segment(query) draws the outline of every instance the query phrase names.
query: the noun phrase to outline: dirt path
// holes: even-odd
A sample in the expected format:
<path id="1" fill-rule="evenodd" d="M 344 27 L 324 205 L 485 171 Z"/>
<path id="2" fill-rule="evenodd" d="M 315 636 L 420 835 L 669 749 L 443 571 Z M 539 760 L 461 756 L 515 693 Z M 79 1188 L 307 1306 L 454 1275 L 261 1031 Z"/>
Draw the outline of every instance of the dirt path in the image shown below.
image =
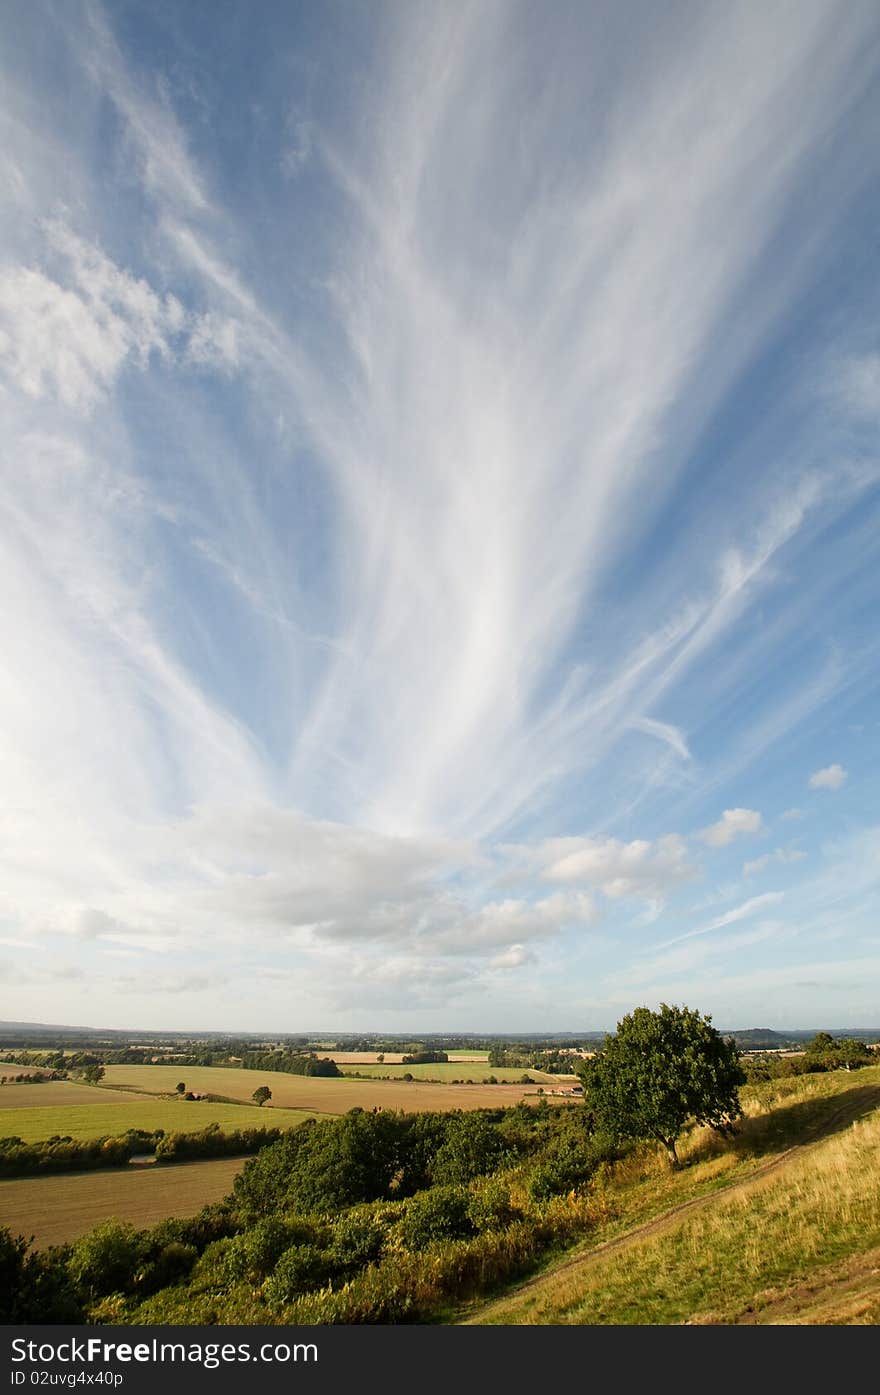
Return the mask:
<path id="1" fill-rule="evenodd" d="M 555 1266 L 550 1273 L 541 1274 L 512 1289 L 502 1298 L 494 1300 L 463 1321 L 462 1325 L 480 1325 L 527 1293 L 541 1287 L 545 1282 L 557 1280 L 560 1275 L 588 1268 L 598 1259 L 671 1228 L 684 1217 L 714 1203 L 718 1199 L 745 1192 L 761 1183 L 795 1157 L 816 1145 L 841 1125 L 849 1123 L 866 1112 L 866 1107 L 880 1107 L 880 1088 L 873 1088 L 866 1094 L 865 1089 L 853 1091 L 855 1098 L 847 1100 L 823 1120 L 811 1128 L 802 1140 L 759 1166 L 746 1178 L 733 1182 L 675 1206 L 650 1220 L 618 1236 Z M 752 1320 L 759 1322 L 767 1320 L 759 1315 Z"/>

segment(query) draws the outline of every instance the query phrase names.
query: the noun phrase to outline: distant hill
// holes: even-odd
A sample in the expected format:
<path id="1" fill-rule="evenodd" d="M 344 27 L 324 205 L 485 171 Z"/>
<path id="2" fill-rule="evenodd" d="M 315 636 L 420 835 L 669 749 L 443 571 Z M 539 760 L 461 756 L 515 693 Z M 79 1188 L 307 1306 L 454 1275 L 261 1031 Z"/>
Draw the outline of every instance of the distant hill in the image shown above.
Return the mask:
<path id="1" fill-rule="evenodd" d="M 157 1040 L 247 1040 L 251 1038 L 267 1039 L 266 1032 L 186 1030 L 156 1030 L 91 1027 L 3 1020 L 0 1024 L 0 1037 L 5 1045 L 32 1038 L 35 1045 L 39 1039 L 68 1038 L 90 1038 L 96 1042 L 114 1042 L 118 1040 L 146 1043 Z M 349 1037 L 363 1049 L 374 1049 L 367 1044 L 372 1041 L 413 1043 L 428 1039 L 437 1045 L 466 1044 L 472 1039 L 480 1043 L 504 1042 L 545 1044 L 576 1043 L 601 1044 L 607 1035 L 605 1031 L 590 1030 L 543 1033 L 453 1033 L 403 1034 L 316 1032 L 307 1034 L 284 1032 L 267 1034 L 272 1040 L 322 1041 L 324 1037 L 336 1043 L 337 1049 L 345 1049 Z M 869 1042 L 880 1042 L 880 1027 L 830 1027 L 824 1026 L 781 1031 L 767 1027 L 740 1029 L 719 1029 L 721 1035 L 733 1039 L 742 1050 L 776 1050 L 801 1047 L 821 1030 L 836 1038 L 853 1037 Z"/>
<path id="2" fill-rule="evenodd" d="M 776 1050 L 802 1045 L 802 1037 L 796 1033 L 784 1034 L 769 1028 L 751 1028 L 725 1032 L 723 1035 L 734 1040 L 737 1046 L 744 1050 Z M 806 1038 L 810 1040 L 814 1033 L 808 1033 Z"/>

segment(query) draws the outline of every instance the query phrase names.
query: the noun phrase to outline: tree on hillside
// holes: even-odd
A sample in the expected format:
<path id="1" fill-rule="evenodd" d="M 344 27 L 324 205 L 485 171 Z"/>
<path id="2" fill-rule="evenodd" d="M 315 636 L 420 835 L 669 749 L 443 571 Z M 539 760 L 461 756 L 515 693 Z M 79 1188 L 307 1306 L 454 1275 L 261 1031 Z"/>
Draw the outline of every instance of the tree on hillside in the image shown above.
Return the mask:
<path id="1" fill-rule="evenodd" d="M 260 1108 L 264 1103 L 272 1098 L 272 1093 L 269 1087 L 263 1085 L 254 1091 L 252 1097 Z"/>
<path id="2" fill-rule="evenodd" d="M 105 1071 L 104 1067 L 98 1064 L 93 1064 L 85 1067 L 83 1071 L 83 1080 L 87 1083 L 97 1085 L 105 1075 Z"/>
<path id="3" fill-rule="evenodd" d="M 746 1081 L 735 1042 L 723 1038 L 711 1024 L 711 1018 L 690 1009 L 662 1004 L 658 1013 L 641 1006 L 619 1022 L 615 1034 L 607 1036 L 603 1050 L 581 1066 L 579 1073 L 584 1085 L 586 1107 L 592 1112 L 596 1129 L 619 1139 L 654 1139 L 664 1144 L 674 1168 L 679 1165 L 675 1143 L 689 1118 L 725 1134 L 732 1131 L 733 1121 L 742 1115 L 737 1088 Z"/>
<path id="4" fill-rule="evenodd" d="M 186 1091 L 186 1087 L 185 1082 L 178 1082 L 176 1086 L 176 1091 L 179 1095 L 183 1095 Z"/>

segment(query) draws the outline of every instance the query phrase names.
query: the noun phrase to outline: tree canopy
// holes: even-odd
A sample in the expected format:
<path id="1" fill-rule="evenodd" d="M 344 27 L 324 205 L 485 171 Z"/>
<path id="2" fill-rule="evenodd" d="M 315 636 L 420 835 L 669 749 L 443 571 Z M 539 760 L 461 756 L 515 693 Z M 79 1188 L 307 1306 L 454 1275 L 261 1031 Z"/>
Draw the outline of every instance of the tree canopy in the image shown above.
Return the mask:
<path id="1" fill-rule="evenodd" d="M 656 1139 L 664 1144 L 674 1167 L 678 1165 L 676 1141 L 689 1118 L 722 1132 L 730 1132 L 734 1120 L 742 1115 L 737 1089 L 745 1080 L 737 1047 L 711 1026 L 711 1018 L 688 1008 L 662 1004 L 658 1013 L 641 1006 L 618 1022 L 616 1033 L 607 1037 L 602 1051 L 580 1068 L 587 1108 L 591 1111 L 596 1129 L 620 1139 Z"/>

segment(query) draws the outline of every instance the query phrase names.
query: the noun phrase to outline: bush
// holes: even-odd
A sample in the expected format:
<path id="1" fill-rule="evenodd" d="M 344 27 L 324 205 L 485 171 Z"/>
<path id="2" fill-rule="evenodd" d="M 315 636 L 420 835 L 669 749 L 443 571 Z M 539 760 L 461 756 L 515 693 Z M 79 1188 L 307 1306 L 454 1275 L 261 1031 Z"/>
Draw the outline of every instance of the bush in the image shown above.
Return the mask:
<path id="1" fill-rule="evenodd" d="M 189 1275 L 198 1258 L 198 1252 L 195 1246 L 185 1244 L 179 1241 L 171 1241 L 163 1246 L 154 1257 L 141 1270 L 137 1279 L 138 1292 L 146 1294 L 155 1292 L 172 1284 L 178 1283 Z"/>
<path id="2" fill-rule="evenodd" d="M 469 1203 L 469 1216 L 478 1232 L 489 1230 L 502 1230 L 522 1218 L 522 1212 L 512 1204 L 508 1188 L 499 1181 L 491 1181 L 478 1193 L 471 1196 Z"/>
<path id="3" fill-rule="evenodd" d="M 470 1195 L 463 1186 L 435 1186 L 430 1190 L 419 1194 L 408 1201 L 400 1226 L 400 1233 L 404 1244 L 411 1250 L 418 1250 L 435 1241 L 458 1238 L 473 1234 L 475 1227 L 470 1215 Z"/>
<path id="4" fill-rule="evenodd" d="M 333 1273 L 347 1277 L 377 1260 L 380 1256 L 384 1247 L 389 1227 L 377 1213 L 375 1208 L 354 1208 L 342 1215 L 334 1226 L 332 1237 L 328 1246 L 328 1254 L 332 1262 Z"/>
<path id="5" fill-rule="evenodd" d="M 451 1116 L 444 1142 L 437 1152 L 432 1172 L 433 1180 L 440 1183 L 465 1183 L 476 1177 L 497 1169 L 501 1164 L 505 1154 L 504 1142 L 496 1129 L 480 1113 L 462 1113 Z"/>
<path id="6" fill-rule="evenodd" d="M 73 1244 L 67 1264 L 68 1271 L 76 1287 L 84 1297 L 91 1298 L 108 1295 L 117 1292 L 132 1292 L 136 1285 L 136 1277 L 146 1257 L 146 1237 L 131 1224 L 109 1219 L 78 1240 Z"/>
<path id="7" fill-rule="evenodd" d="M 0 1324 L 47 1323 L 77 1324 L 83 1321 L 82 1305 L 75 1292 L 65 1264 L 66 1252 L 59 1247 L 45 1252 L 29 1252 L 29 1243 L 23 1236 L 13 1236 L 9 1228 L 0 1228 Z"/>
<path id="8" fill-rule="evenodd" d="M 267 1302 L 275 1308 L 289 1302 L 298 1295 L 320 1286 L 333 1273 L 333 1262 L 327 1251 L 321 1249 L 314 1245 L 306 1244 L 289 1247 L 279 1258 L 272 1274 L 265 1286 L 264 1292 Z"/>
<path id="9" fill-rule="evenodd" d="M 281 1255 L 296 1245 L 308 1247 L 316 1236 L 316 1227 L 308 1221 L 270 1217 L 262 1220 L 253 1227 L 232 1238 L 225 1252 L 225 1274 L 233 1280 L 245 1280 L 250 1283 L 259 1283 L 273 1271 Z"/>

